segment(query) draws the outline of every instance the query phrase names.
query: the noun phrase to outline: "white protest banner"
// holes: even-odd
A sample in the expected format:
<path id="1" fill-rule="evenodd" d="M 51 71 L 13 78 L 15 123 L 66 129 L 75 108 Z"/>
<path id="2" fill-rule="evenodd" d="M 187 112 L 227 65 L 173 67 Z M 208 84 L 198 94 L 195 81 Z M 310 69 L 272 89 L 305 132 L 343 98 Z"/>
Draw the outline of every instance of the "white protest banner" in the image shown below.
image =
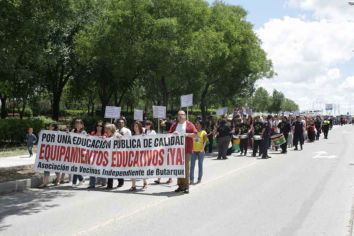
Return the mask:
<path id="1" fill-rule="evenodd" d="M 227 113 L 228 109 L 227 107 L 225 107 L 217 109 L 216 114 L 220 116 L 221 116 Z"/>
<path id="2" fill-rule="evenodd" d="M 134 120 L 141 121 L 143 121 L 143 110 L 135 109 L 134 110 Z"/>
<path id="3" fill-rule="evenodd" d="M 120 116 L 121 112 L 121 107 L 110 106 L 106 106 L 105 110 L 105 114 L 104 116 L 105 118 L 118 119 L 121 115 Z"/>
<path id="4" fill-rule="evenodd" d="M 107 178 L 145 178 L 168 177 L 185 177 L 185 135 L 162 134 L 147 136 L 133 136 L 122 139 L 114 138 L 107 138 L 55 131 L 42 131 L 39 135 L 38 149 L 35 164 L 35 169 L 49 171 L 100 177 Z"/>
<path id="5" fill-rule="evenodd" d="M 193 94 L 187 94 L 189 95 L 185 95 L 181 96 L 181 107 L 188 107 L 193 106 Z"/>
<path id="6" fill-rule="evenodd" d="M 166 107 L 164 106 L 153 106 L 153 118 L 164 119 L 166 118 Z"/>

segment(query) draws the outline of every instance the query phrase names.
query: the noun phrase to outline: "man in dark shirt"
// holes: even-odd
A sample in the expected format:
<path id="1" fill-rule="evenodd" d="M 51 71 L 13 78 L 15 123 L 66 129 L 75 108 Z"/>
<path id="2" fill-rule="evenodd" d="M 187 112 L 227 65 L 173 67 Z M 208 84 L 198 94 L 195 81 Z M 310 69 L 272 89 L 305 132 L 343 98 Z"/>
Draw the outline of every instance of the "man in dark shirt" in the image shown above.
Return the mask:
<path id="1" fill-rule="evenodd" d="M 272 116 L 270 115 L 268 115 L 262 131 L 262 145 L 261 143 L 262 149 L 262 159 L 266 159 L 271 158 L 268 154 L 269 143 L 271 134 L 271 122 Z"/>
<path id="2" fill-rule="evenodd" d="M 317 116 L 315 122 L 315 127 L 317 131 L 316 134 L 316 140 L 320 140 L 319 139 L 321 132 L 322 126 L 322 122 L 320 116 Z"/>
<path id="3" fill-rule="evenodd" d="M 250 128 L 247 122 L 246 118 L 244 118 L 242 123 L 239 126 L 239 135 L 240 135 L 245 135 L 245 137 L 242 137 L 240 136 L 240 147 L 241 153 L 240 152 L 241 157 L 242 155 L 246 156 L 247 155 L 248 141 L 248 133 Z"/>
<path id="4" fill-rule="evenodd" d="M 300 116 L 298 116 L 296 117 L 296 121 L 293 125 L 294 133 L 294 143 L 295 149 L 293 150 L 298 150 L 298 145 L 300 142 L 300 146 L 301 150 L 303 150 L 304 138 L 304 125 L 302 121 L 301 120 Z"/>
<path id="5" fill-rule="evenodd" d="M 283 116 L 282 120 L 278 125 L 278 129 L 279 127 L 280 131 L 284 136 L 286 141 L 285 143 L 281 145 L 282 152 L 280 152 L 284 154 L 287 153 L 287 143 L 289 132 L 291 131 L 291 127 L 286 116 Z"/>
<path id="6" fill-rule="evenodd" d="M 255 123 L 253 125 L 253 131 L 254 135 L 253 142 L 253 157 L 256 157 L 256 154 L 259 148 L 259 157 L 262 153 L 261 152 L 261 139 L 257 139 L 254 137 L 261 136 L 264 124 L 260 121 L 260 117 L 258 116 L 256 117 L 255 118 Z"/>
<path id="7" fill-rule="evenodd" d="M 231 129 L 227 124 L 226 120 L 221 120 L 218 128 L 217 129 L 217 134 L 218 152 L 218 156 L 217 158 L 218 160 L 223 159 L 225 160 L 229 158 L 227 158 L 227 153 L 228 147 L 230 143 L 231 139 Z"/>
<path id="8" fill-rule="evenodd" d="M 328 139 L 328 134 L 330 127 L 330 120 L 327 118 L 326 118 L 323 123 L 322 126 L 322 130 L 324 134 L 325 139 Z"/>

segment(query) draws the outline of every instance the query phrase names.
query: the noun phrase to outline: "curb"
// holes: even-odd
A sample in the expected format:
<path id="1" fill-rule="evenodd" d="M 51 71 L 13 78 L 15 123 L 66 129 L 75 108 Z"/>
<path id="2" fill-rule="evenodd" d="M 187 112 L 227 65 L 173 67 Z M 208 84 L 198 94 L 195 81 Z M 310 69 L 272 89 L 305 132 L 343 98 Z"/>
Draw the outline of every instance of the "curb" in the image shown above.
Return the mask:
<path id="1" fill-rule="evenodd" d="M 22 179 L 11 181 L 0 183 L 0 195 L 5 194 L 16 192 L 21 192 L 29 189 L 30 188 L 36 188 L 42 184 L 43 176 L 44 175 L 39 175 L 41 176 L 36 176 L 31 178 L 23 179 Z M 52 182 L 56 177 L 56 175 L 54 174 L 49 176 L 49 182 Z"/>

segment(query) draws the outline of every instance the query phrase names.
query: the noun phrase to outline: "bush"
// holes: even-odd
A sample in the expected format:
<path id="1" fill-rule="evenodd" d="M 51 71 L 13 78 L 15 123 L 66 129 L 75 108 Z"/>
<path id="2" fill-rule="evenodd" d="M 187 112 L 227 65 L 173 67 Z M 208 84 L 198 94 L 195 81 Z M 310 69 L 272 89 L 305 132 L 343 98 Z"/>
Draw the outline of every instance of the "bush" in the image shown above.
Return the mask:
<path id="1" fill-rule="evenodd" d="M 35 118 L 19 120 L 21 119 L 1 119 L 0 122 L 0 144 L 20 144 L 24 142 L 26 137 L 27 129 L 30 127 L 32 127 L 37 137 L 40 131 L 41 130 L 45 128 L 51 123 L 53 122 L 53 120 L 49 118 L 45 117 L 37 117 Z"/>
<path id="2" fill-rule="evenodd" d="M 24 117 L 29 117 L 29 118 L 33 117 L 33 112 L 31 108 L 27 107 L 26 107 L 24 111 L 24 115 L 23 113 Z"/>
<path id="3" fill-rule="evenodd" d="M 77 117 L 82 116 L 86 114 L 86 111 L 82 110 L 67 109 L 62 111 L 59 113 L 63 116 Z"/>

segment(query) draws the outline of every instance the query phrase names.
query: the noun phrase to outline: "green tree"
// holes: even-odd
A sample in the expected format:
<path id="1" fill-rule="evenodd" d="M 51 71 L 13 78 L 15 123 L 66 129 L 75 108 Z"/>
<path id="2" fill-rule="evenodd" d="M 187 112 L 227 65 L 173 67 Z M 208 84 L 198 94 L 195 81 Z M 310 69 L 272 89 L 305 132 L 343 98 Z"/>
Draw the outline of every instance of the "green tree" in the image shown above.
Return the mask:
<path id="1" fill-rule="evenodd" d="M 200 107 L 204 119 L 206 115 L 208 99 L 213 94 L 217 94 L 219 99 L 218 104 L 226 105 L 230 101 L 237 102 L 241 96 L 243 98 L 251 95 L 254 89 L 254 85 L 257 80 L 264 77 L 271 77 L 273 73 L 271 61 L 266 58 L 266 54 L 260 46 L 260 42 L 254 32 L 250 23 L 245 20 L 247 12 L 239 6 L 230 6 L 220 2 L 216 2 L 211 8 L 209 20 L 203 29 L 195 33 L 195 38 L 191 45 L 191 69 L 195 68 L 196 75 L 200 82 L 198 86 L 201 92 L 200 103 Z"/>
<path id="2" fill-rule="evenodd" d="M 283 103 L 282 106 L 282 111 L 290 111 L 288 112 L 294 111 L 298 111 L 299 109 L 298 103 L 297 105 L 293 100 L 286 98 L 285 98 Z"/>
<path id="3" fill-rule="evenodd" d="M 261 87 L 259 87 L 255 92 L 252 98 L 252 106 L 256 112 L 263 112 L 268 111 L 268 110 L 270 103 L 270 97 L 268 91 Z"/>
<path id="4" fill-rule="evenodd" d="M 278 113 L 282 110 L 282 107 L 285 100 L 284 94 L 283 93 L 276 90 L 273 90 L 273 93 L 271 99 L 270 105 L 268 109 L 269 112 Z"/>

